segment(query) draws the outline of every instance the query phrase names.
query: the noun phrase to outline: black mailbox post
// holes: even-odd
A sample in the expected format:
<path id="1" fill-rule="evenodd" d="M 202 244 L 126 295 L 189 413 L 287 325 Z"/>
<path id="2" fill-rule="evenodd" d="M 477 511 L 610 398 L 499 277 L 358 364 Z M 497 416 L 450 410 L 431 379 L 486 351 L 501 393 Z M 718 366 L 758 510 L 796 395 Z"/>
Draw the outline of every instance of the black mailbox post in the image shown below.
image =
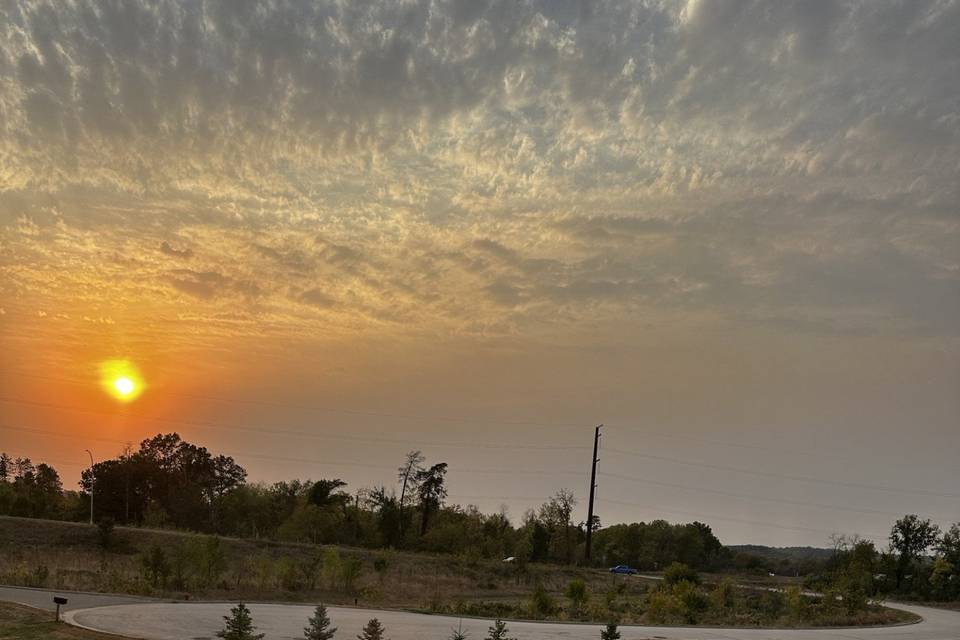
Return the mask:
<path id="1" fill-rule="evenodd" d="M 65 597 L 55 595 L 53 599 L 56 605 L 56 621 L 60 622 L 60 605 L 66 605 L 69 600 Z"/>

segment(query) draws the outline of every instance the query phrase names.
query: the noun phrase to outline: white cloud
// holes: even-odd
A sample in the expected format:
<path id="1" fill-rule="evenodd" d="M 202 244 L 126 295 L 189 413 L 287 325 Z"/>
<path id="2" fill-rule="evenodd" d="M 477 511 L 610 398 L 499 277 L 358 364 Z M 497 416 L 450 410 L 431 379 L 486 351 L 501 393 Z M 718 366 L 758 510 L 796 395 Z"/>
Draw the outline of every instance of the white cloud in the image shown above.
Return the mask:
<path id="1" fill-rule="evenodd" d="M 753 3 L 743 2 L 635 3 L 469 2 L 310 3 L 256 6 L 238 2 L 180 3 L 21 2 L 0 9 L 0 230 L 13 251 L 5 274 L 17 291 L 74 291 L 93 299 L 96 280 L 107 281 L 120 260 L 158 301 L 226 307 L 242 303 L 259 319 L 296 325 L 320 314 L 353 330 L 360 324 L 439 327 L 451 331 L 476 322 L 512 332 L 559 317 L 575 324 L 597 314 L 626 318 L 639 306 L 670 312 L 718 312 L 739 320 L 809 323 L 820 330 L 955 332 L 960 323 L 960 254 L 956 204 L 960 199 L 960 52 L 956 45 L 960 2 Z M 108 264 L 97 274 L 69 269 L 86 261 Z"/>

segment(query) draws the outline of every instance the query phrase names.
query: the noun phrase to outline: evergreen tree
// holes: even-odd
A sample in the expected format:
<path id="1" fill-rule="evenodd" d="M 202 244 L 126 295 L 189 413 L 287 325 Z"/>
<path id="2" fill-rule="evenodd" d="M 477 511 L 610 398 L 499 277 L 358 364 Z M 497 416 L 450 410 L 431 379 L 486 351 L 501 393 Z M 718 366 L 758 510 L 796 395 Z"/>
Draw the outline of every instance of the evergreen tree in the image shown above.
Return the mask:
<path id="1" fill-rule="evenodd" d="M 611 622 L 607 624 L 605 629 L 601 630 L 601 640 L 620 640 L 621 636 L 616 623 Z"/>
<path id="2" fill-rule="evenodd" d="M 330 628 L 331 621 L 327 614 L 325 605 L 321 604 L 316 607 L 314 615 L 308 621 L 308 625 L 304 630 L 304 636 L 306 640 L 329 640 L 333 638 L 337 628 L 335 627 Z"/>
<path id="3" fill-rule="evenodd" d="M 377 618 L 372 618 L 364 628 L 361 635 L 357 636 L 358 640 L 386 640 L 384 636 L 384 628 Z"/>
<path id="4" fill-rule="evenodd" d="M 243 603 L 239 603 L 236 607 L 231 608 L 231 616 L 224 616 L 225 624 L 225 628 L 216 634 L 225 640 L 261 640 L 265 634 L 254 634 L 255 628 L 252 623 L 252 619 L 248 608 Z"/>
<path id="5" fill-rule="evenodd" d="M 487 640 L 517 640 L 514 638 L 510 638 L 506 635 L 508 631 L 506 624 L 502 620 L 498 619 L 494 622 L 494 626 L 489 627 L 488 631 L 489 633 Z"/>
<path id="6" fill-rule="evenodd" d="M 452 629 L 448 640 L 467 640 L 467 635 L 462 629 L 462 619 L 458 625 L 458 629 Z"/>

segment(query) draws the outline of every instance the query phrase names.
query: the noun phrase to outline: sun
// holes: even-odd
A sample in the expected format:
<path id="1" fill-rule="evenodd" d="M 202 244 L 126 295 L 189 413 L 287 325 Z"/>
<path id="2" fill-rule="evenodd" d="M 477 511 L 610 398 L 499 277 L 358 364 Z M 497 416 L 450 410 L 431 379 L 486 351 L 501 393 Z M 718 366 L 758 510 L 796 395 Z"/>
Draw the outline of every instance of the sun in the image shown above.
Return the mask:
<path id="1" fill-rule="evenodd" d="M 122 396 L 128 396 L 134 392 L 136 388 L 136 384 L 128 377 L 122 376 L 115 380 L 113 385 L 116 392 Z"/>
<path id="2" fill-rule="evenodd" d="M 129 402 L 137 398 L 142 392 L 145 386 L 143 380 L 134 364 L 127 360 L 111 360 L 100 364 L 101 383 L 106 392 L 120 402 Z"/>

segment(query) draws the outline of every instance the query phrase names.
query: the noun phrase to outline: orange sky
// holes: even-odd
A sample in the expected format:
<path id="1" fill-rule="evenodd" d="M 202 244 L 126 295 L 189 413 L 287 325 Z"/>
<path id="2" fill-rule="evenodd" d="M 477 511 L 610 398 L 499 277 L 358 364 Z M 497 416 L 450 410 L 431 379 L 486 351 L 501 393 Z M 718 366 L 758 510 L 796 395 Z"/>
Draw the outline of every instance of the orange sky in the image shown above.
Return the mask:
<path id="1" fill-rule="evenodd" d="M 957 6 L 933 3 L 769 6 L 760 15 L 736 4 L 612 2 L 589 11 L 558 3 L 304 5 L 249 13 L 240 5 L 37 2 L 0 11 L 0 450 L 52 462 L 73 487 L 90 448 L 102 458 L 163 429 L 236 457 L 254 481 L 342 476 L 353 489 L 389 482 L 407 449 L 450 463 L 451 498 L 494 510 L 505 504 L 514 518 L 563 486 L 585 499 L 592 427 L 606 423 L 599 492 L 601 520 L 704 519 L 728 542 L 824 545 L 830 532 L 884 534 L 895 517 L 910 510 L 946 522 L 957 518 L 956 466 L 960 455 L 960 174 Z M 138 365 L 147 386 L 135 403 L 119 404 L 99 386 L 100 363 L 122 357 Z"/>

